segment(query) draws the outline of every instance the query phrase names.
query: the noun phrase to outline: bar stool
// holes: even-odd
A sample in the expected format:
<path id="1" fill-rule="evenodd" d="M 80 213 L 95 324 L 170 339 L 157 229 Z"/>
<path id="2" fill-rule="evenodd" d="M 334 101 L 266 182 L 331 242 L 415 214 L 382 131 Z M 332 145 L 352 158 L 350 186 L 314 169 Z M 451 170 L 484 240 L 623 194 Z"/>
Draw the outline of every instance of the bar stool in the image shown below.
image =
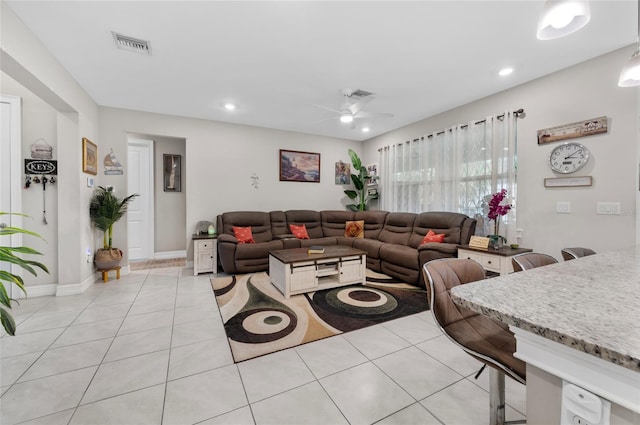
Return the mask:
<path id="1" fill-rule="evenodd" d="M 483 267 L 474 260 L 468 259 L 447 258 L 430 261 L 423 266 L 424 281 L 428 282 L 427 291 L 430 308 L 436 323 L 447 337 L 466 352 L 484 364 L 478 375 L 486 365 L 490 366 L 490 425 L 501 425 L 505 423 L 505 374 L 524 385 L 526 379 L 526 364 L 513 356 L 516 348 L 515 337 L 506 324 L 456 305 L 451 298 L 450 291 L 453 287 L 486 278 Z M 513 421 L 507 423 L 523 423 L 526 421 Z"/>
<path id="2" fill-rule="evenodd" d="M 594 255 L 596 252 L 588 248 L 576 247 L 571 248 L 565 248 L 561 250 L 561 254 L 564 260 L 567 261 L 590 255 Z"/>
<path id="3" fill-rule="evenodd" d="M 512 257 L 512 261 L 514 272 L 517 272 L 547 265 L 559 262 L 553 257 L 549 255 L 540 253 L 532 252 L 527 253 L 519 254 Z"/>

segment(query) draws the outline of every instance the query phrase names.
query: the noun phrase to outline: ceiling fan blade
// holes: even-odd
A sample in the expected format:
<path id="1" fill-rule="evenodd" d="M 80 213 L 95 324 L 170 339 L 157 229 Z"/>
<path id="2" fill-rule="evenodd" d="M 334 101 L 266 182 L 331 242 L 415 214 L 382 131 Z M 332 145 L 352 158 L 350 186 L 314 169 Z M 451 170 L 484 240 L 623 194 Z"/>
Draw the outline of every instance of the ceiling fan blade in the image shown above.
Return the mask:
<path id="1" fill-rule="evenodd" d="M 386 117 L 390 118 L 395 116 L 394 115 L 390 113 L 373 112 L 367 111 L 359 111 L 355 117 L 356 118 L 367 118 L 382 117 Z"/>
<path id="2" fill-rule="evenodd" d="M 340 114 L 341 112 L 342 111 L 338 110 L 321 105 L 317 104 L 310 104 L 313 106 L 330 111 L 335 113 Z"/>
<path id="3" fill-rule="evenodd" d="M 369 96 L 367 97 L 362 99 L 348 106 L 349 111 L 354 115 L 358 113 L 365 105 L 371 102 L 374 98 L 374 96 Z"/>
<path id="4" fill-rule="evenodd" d="M 335 115 L 333 116 L 332 116 L 321 119 L 312 122 L 315 123 L 319 123 L 331 120 L 334 120 L 339 118 L 340 117 Z"/>

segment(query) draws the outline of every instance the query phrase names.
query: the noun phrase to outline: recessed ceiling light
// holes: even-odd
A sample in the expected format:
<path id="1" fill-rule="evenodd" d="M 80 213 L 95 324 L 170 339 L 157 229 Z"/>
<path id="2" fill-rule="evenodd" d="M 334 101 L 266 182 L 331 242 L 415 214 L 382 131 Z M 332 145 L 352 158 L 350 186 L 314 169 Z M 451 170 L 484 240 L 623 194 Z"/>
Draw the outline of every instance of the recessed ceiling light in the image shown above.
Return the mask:
<path id="1" fill-rule="evenodd" d="M 509 67 L 505 68 L 504 68 L 499 71 L 499 75 L 502 76 L 506 76 L 512 73 L 513 72 L 513 68 Z"/>
<path id="2" fill-rule="evenodd" d="M 369 127 L 364 127 L 360 130 L 365 133 L 366 133 L 370 131 Z"/>
<path id="3" fill-rule="evenodd" d="M 231 111 L 235 109 L 237 107 L 234 104 L 230 103 L 226 103 L 224 106 L 226 110 L 227 110 Z"/>

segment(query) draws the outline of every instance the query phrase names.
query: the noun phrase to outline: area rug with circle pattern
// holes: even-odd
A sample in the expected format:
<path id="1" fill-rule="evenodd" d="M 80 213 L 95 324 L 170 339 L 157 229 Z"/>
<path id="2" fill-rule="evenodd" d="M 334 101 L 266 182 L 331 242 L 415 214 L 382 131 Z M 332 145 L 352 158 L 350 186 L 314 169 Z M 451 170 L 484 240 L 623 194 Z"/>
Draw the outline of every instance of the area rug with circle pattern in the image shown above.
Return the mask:
<path id="1" fill-rule="evenodd" d="M 291 347 L 428 310 L 426 291 L 413 285 L 409 285 L 386 275 L 367 270 L 366 285 L 352 285 L 295 295 L 286 299 L 272 283 L 266 272 L 239 275 L 215 277 L 210 279 L 222 317 L 234 360 L 238 362 Z"/>

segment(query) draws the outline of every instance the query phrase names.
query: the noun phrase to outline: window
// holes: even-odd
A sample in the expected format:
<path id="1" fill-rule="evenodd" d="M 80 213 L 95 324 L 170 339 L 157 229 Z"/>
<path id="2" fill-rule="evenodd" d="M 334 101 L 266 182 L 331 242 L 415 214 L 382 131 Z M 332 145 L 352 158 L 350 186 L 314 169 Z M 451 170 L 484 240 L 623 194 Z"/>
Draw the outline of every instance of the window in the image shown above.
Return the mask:
<path id="1" fill-rule="evenodd" d="M 427 211 L 450 211 L 459 212 L 478 219 L 477 233 L 482 234 L 492 233 L 486 219 L 488 202 L 492 194 L 503 188 L 507 189 L 509 202 L 515 206 L 516 192 L 516 113 L 505 113 L 504 115 L 453 127 L 441 132 L 400 144 L 386 147 L 380 150 L 381 192 L 381 208 L 390 211 L 420 212 Z M 507 234 L 507 239 L 515 239 L 515 225 L 515 207 L 508 215 L 502 218 L 501 227 Z"/>

